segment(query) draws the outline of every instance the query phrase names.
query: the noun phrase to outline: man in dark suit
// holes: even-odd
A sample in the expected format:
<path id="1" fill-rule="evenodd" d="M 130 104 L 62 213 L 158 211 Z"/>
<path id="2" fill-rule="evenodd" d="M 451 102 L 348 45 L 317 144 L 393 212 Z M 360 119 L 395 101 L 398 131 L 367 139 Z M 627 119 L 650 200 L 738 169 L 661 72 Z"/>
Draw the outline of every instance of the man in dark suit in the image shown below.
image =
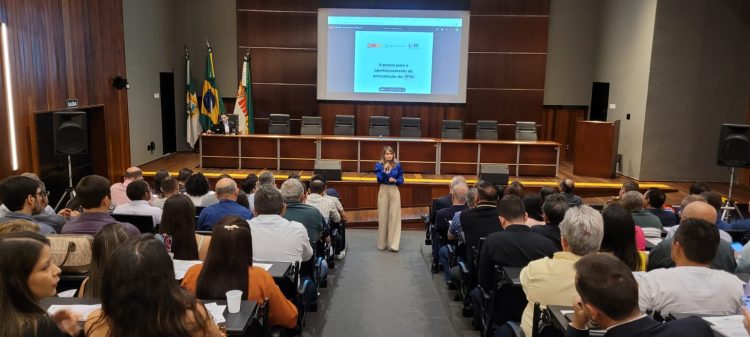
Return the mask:
<path id="1" fill-rule="evenodd" d="M 531 231 L 541 235 L 551 240 L 559 250 L 562 250 L 561 235 L 559 224 L 563 221 L 565 214 L 569 207 L 567 200 L 559 192 L 546 197 L 543 206 L 543 216 L 545 221 L 545 225 L 538 225 L 531 227 Z"/>
<path id="2" fill-rule="evenodd" d="M 228 115 L 224 114 L 220 116 L 219 123 L 215 124 L 211 127 L 211 132 L 218 134 L 237 134 L 237 128 L 234 122 L 229 119 Z"/>
<path id="3" fill-rule="evenodd" d="M 606 330 L 605 337 L 624 337 L 628 336 L 659 337 L 685 336 L 698 337 L 710 337 L 714 335 L 708 323 L 697 317 L 692 317 L 661 323 L 640 312 L 638 302 L 638 285 L 632 273 L 624 263 L 612 255 L 604 253 L 586 255 L 575 264 L 576 274 L 576 287 L 579 297 L 574 304 L 574 318 L 567 328 L 566 337 L 586 337 L 590 334 L 587 325 L 589 321 L 597 322 L 600 327 Z"/>

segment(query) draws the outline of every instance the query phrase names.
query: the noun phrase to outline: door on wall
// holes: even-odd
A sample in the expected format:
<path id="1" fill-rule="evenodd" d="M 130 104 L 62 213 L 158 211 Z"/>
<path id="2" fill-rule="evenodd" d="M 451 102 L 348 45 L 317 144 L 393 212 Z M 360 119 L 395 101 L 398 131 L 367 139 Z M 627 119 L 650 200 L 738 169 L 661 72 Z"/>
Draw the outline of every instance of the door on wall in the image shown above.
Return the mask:
<path id="1" fill-rule="evenodd" d="M 593 82 L 592 89 L 589 120 L 598 121 L 607 121 L 607 116 L 608 100 L 610 83 L 606 82 Z"/>
<path id="2" fill-rule="evenodd" d="M 176 127 L 174 85 L 174 72 L 160 72 L 160 87 L 162 131 L 163 154 L 166 154 L 176 152 Z"/>

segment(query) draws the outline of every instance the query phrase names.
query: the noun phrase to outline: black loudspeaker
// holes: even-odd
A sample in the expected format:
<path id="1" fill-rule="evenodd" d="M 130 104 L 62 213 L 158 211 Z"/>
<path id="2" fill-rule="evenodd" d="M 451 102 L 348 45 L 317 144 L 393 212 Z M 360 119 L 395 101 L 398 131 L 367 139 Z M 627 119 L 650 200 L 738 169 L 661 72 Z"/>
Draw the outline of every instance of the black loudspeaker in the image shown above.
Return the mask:
<path id="1" fill-rule="evenodd" d="M 56 155 L 67 155 L 84 154 L 88 153 L 88 132 L 86 112 L 80 111 L 60 111 L 53 113 L 54 149 Z"/>
<path id="2" fill-rule="evenodd" d="M 314 166 L 314 174 L 323 176 L 327 181 L 340 181 L 342 178 L 341 161 L 335 160 L 321 160 L 316 162 Z"/>
<path id="3" fill-rule="evenodd" d="M 480 164 L 479 179 L 484 181 L 489 182 L 495 185 L 507 185 L 509 180 L 509 174 L 508 165 L 502 164 Z"/>
<path id="4" fill-rule="evenodd" d="M 724 124 L 721 127 L 717 156 L 717 165 L 721 166 L 750 168 L 750 125 Z"/>

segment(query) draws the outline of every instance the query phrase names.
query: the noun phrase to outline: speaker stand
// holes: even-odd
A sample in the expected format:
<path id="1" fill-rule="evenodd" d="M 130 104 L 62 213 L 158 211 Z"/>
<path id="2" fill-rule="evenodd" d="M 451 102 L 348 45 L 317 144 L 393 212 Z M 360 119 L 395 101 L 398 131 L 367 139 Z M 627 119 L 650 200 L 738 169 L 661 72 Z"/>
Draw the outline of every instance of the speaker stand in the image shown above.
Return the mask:
<path id="1" fill-rule="evenodd" d="M 735 203 L 732 199 L 733 184 L 734 180 L 735 167 L 730 167 L 730 173 L 729 190 L 727 200 L 725 204 L 722 208 L 721 220 L 727 222 L 728 219 L 731 212 L 736 212 L 739 217 L 743 218 L 742 214 L 737 209 Z"/>
<path id="2" fill-rule="evenodd" d="M 70 196 L 70 200 L 71 199 L 75 198 L 75 192 L 73 186 L 72 170 L 71 155 L 67 155 L 68 165 L 68 175 L 69 185 L 66 189 L 64 193 L 58 201 L 55 207 L 55 211 L 59 211 L 60 206 L 63 201 L 68 196 Z"/>

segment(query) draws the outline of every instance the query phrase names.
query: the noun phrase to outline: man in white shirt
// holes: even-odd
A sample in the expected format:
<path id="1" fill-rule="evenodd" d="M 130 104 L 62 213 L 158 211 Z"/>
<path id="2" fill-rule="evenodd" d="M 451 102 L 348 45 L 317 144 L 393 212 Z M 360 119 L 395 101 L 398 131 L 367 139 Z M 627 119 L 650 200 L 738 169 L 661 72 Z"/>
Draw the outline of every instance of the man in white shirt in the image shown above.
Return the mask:
<path id="1" fill-rule="evenodd" d="M 161 192 L 164 193 L 164 197 L 160 198 L 156 198 L 151 201 L 151 206 L 156 207 L 163 209 L 165 203 L 168 198 L 174 195 L 179 194 L 179 184 L 175 177 L 167 177 L 162 180 L 161 185 Z"/>
<path id="2" fill-rule="evenodd" d="M 313 206 L 319 210 L 327 223 L 330 221 L 337 223 L 341 221 L 339 211 L 334 203 L 323 195 L 325 191 L 325 183 L 319 180 L 314 180 L 310 182 L 309 193 L 305 201 L 305 204 Z"/>
<path id="3" fill-rule="evenodd" d="M 145 215 L 151 215 L 155 226 L 160 223 L 163 210 L 157 207 L 153 207 L 149 203 L 152 197 L 151 189 L 147 182 L 139 179 L 128 184 L 126 191 L 128 197 L 131 201 L 128 203 L 117 206 L 113 213 L 118 214 Z"/>
<path id="4" fill-rule="evenodd" d="M 739 314 L 743 305 L 741 298 L 744 294 L 742 281 L 734 275 L 721 270 L 710 269 L 709 265 L 717 252 L 720 240 L 718 230 L 714 224 L 702 219 L 691 218 L 682 222 L 674 237 L 671 252 L 676 268 L 651 270 L 639 280 L 639 304 L 641 311 L 652 310 L 664 313 L 676 313 L 706 315 L 730 315 Z"/>
<path id="5" fill-rule="evenodd" d="M 281 215 L 285 210 L 285 205 L 280 191 L 274 185 L 259 185 L 255 194 L 255 207 L 253 211 L 255 216 L 248 222 L 251 228 L 254 260 L 261 261 L 301 262 L 309 260 L 314 254 L 305 227 L 300 223 L 284 219 Z"/>

